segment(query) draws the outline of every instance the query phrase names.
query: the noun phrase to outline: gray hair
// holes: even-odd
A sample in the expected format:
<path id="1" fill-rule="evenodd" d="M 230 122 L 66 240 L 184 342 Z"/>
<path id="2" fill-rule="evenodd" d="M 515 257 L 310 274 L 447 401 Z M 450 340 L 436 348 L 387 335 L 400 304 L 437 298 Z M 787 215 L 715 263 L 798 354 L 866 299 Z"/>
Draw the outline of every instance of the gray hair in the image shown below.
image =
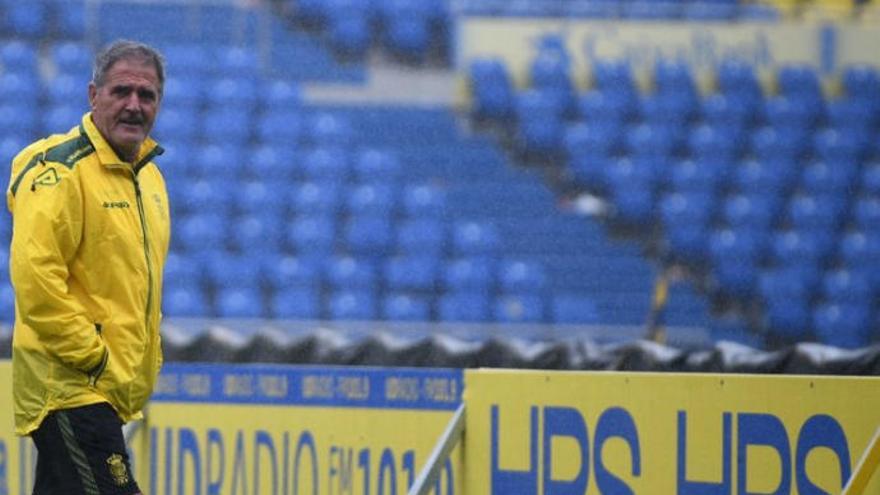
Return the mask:
<path id="1" fill-rule="evenodd" d="M 96 86 L 101 87 L 106 81 L 107 72 L 120 60 L 134 60 L 153 65 L 156 71 L 159 82 L 159 92 L 161 96 L 165 81 L 164 58 L 157 50 L 143 43 L 127 40 L 116 40 L 105 47 L 96 55 L 93 68 L 92 81 Z"/>

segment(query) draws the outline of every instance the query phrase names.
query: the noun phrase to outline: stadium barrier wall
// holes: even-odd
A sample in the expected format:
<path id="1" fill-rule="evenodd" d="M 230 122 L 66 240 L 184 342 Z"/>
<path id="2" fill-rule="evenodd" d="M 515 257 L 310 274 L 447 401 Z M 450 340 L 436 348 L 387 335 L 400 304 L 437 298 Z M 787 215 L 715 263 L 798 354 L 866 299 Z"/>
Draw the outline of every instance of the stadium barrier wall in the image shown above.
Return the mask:
<path id="1" fill-rule="evenodd" d="M 403 494 L 414 481 L 462 400 L 467 409 L 463 444 L 456 447 L 440 473 L 439 494 L 509 494 L 743 493 L 806 494 L 839 493 L 880 423 L 880 378 L 528 371 L 207 364 L 167 364 L 144 423 L 137 423 L 129 439 L 135 470 L 146 494 Z M 0 408 L 0 495 L 29 494 L 34 452 L 29 440 L 13 437 L 11 406 Z M 0 397 L 11 397 L 9 361 L 0 362 Z M 880 493 L 880 476 L 874 476 L 864 493 Z"/>
<path id="2" fill-rule="evenodd" d="M 829 22 L 680 22 L 671 21 L 641 22 L 599 21 L 560 19 L 529 19 L 474 17 L 461 20 L 456 45 L 456 65 L 464 70 L 474 58 L 499 58 L 505 61 L 516 84 L 521 87 L 528 86 L 528 70 L 546 37 L 557 38 L 570 58 L 572 74 L 575 84 L 584 85 L 590 80 L 590 66 L 599 61 L 628 61 L 637 79 L 645 85 L 657 60 L 685 61 L 692 67 L 701 86 L 706 90 L 713 83 L 712 72 L 720 62 L 733 59 L 752 65 L 765 85 L 773 85 L 772 71 L 782 65 L 797 64 L 812 66 L 822 75 L 834 75 L 844 67 L 854 64 L 880 65 L 880 53 L 873 48 L 880 33 L 880 23 L 847 21 Z M 466 77 L 467 71 L 461 70 L 462 78 Z"/>

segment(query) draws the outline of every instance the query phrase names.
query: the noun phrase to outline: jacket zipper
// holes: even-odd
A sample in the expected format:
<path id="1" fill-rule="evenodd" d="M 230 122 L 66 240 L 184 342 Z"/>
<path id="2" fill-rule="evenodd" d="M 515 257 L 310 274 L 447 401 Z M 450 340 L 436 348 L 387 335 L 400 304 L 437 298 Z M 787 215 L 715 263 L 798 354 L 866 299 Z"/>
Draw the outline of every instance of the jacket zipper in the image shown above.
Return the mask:
<path id="1" fill-rule="evenodd" d="M 153 294 L 153 278 L 147 225 L 139 181 L 137 175 L 137 170 L 132 170 L 132 178 L 135 190 L 136 200 L 142 231 L 144 252 L 148 275 L 148 288 L 146 304 L 145 323 L 145 331 L 149 331 L 149 325 Z"/>

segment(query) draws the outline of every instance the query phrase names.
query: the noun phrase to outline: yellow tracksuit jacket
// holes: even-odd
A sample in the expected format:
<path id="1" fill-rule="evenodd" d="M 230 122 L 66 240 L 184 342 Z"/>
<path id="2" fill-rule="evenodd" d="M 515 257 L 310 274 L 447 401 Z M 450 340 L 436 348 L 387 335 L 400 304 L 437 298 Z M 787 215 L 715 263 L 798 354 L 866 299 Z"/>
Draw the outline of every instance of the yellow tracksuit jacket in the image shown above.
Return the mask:
<path id="1" fill-rule="evenodd" d="M 163 265 L 168 251 L 170 228 L 168 201 L 164 181 L 157 166 L 151 160 L 163 150 L 150 138 L 143 144 L 135 164 L 121 161 L 86 114 L 79 125 L 64 135 L 53 135 L 27 146 L 13 161 L 6 203 L 13 216 L 13 237 L 10 252 L 10 274 L 16 297 L 16 318 L 13 334 L 13 392 L 16 434 L 25 435 L 36 429 L 49 411 L 108 401 L 124 421 L 137 418 L 153 389 L 162 361 L 159 332 Z"/>

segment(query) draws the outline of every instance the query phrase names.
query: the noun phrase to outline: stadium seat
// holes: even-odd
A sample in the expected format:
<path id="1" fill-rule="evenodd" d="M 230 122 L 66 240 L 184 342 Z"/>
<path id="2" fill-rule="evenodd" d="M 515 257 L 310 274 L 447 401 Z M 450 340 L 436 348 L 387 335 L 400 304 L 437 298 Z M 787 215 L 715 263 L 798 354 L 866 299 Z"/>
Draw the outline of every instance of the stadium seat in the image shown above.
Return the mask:
<path id="1" fill-rule="evenodd" d="M 391 293 L 384 296 L 382 303 L 382 317 L 387 320 L 394 321 L 429 321 L 431 318 L 431 308 L 427 298 L 403 293 Z"/>
<path id="2" fill-rule="evenodd" d="M 233 250 L 251 255 L 264 255 L 268 253 L 275 253 L 281 251 L 284 241 L 285 234 L 281 215 L 274 213 L 268 214 L 256 212 L 234 217 L 231 223 L 230 234 L 228 245 Z"/>
<path id="3" fill-rule="evenodd" d="M 841 79 L 842 85 L 845 93 L 848 99 L 856 101 L 865 106 L 875 109 L 880 105 L 880 74 L 875 66 L 864 64 L 857 64 L 844 67 Z"/>
<path id="4" fill-rule="evenodd" d="M 758 277 L 757 292 L 762 300 L 767 301 L 776 298 L 810 299 L 815 291 L 816 277 L 808 271 L 798 266 L 789 266 L 762 270 Z"/>
<path id="5" fill-rule="evenodd" d="M 239 112 L 247 112 L 256 106 L 258 89 L 257 83 L 253 78 L 222 73 L 222 77 L 210 78 L 206 81 L 207 89 L 204 96 L 208 110 L 220 108 L 229 108 Z"/>
<path id="6" fill-rule="evenodd" d="M 523 294 L 536 295 L 546 288 L 547 280 L 547 275 L 542 264 L 534 260 L 520 259 L 508 259 L 502 260 L 498 268 L 498 281 L 499 289 L 511 295 L 516 294 Z"/>
<path id="7" fill-rule="evenodd" d="M 259 142 L 269 144 L 287 145 L 288 146 L 296 145 L 301 139 L 303 135 L 303 126 L 301 113 L 295 109 L 281 108 L 283 109 L 272 109 L 265 112 L 256 119 L 256 137 Z"/>
<path id="8" fill-rule="evenodd" d="M 170 287 L 163 296 L 163 314 L 167 317 L 198 317 L 207 315 L 209 312 L 209 305 L 202 290 L 194 285 L 189 286 L 184 286 Z"/>
<path id="9" fill-rule="evenodd" d="M 438 282 L 439 258 L 420 254 L 396 256 L 387 259 L 383 268 L 383 275 L 386 288 L 396 292 L 419 291 L 427 294 L 436 289 Z"/>
<path id="10" fill-rule="evenodd" d="M 214 289 L 231 288 L 235 287 L 239 288 L 258 289 L 261 285 L 260 269 L 255 266 L 254 260 L 248 255 L 236 255 L 228 251 L 219 250 L 209 253 L 206 257 L 204 267 L 205 271 L 204 276 L 207 283 Z"/>
<path id="11" fill-rule="evenodd" d="M 812 324 L 809 303 L 807 299 L 787 295 L 785 296 L 775 296 L 765 300 L 765 320 L 770 334 L 789 341 L 805 340 L 809 337 Z"/>
<path id="12" fill-rule="evenodd" d="M 304 138 L 310 143 L 319 147 L 339 147 L 344 146 L 350 143 L 352 138 L 352 132 L 351 123 L 345 118 L 330 112 L 318 112 L 310 117 L 306 123 Z"/>
<path id="13" fill-rule="evenodd" d="M 823 276 L 821 283 L 821 294 L 824 299 L 829 302 L 868 305 L 872 302 L 874 294 L 868 275 L 864 271 L 845 268 L 840 268 L 826 272 Z"/>
<path id="14" fill-rule="evenodd" d="M 595 324 L 601 322 L 601 318 L 596 301 L 590 295 L 584 294 L 574 294 L 564 293 L 562 294 L 557 294 L 553 297 L 550 310 L 552 322 L 560 324 Z"/>
<path id="15" fill-rule="evenodd" d="M 369 148 L 358 151 L 354 158 L 352 168 L 355 180 L 361 183 L 367 183 L 372 184 L 379 183 L 383 184 L 394 185 L 400 177 L 402 166 L 397 156 L 391 151 Z"/>
<path id="16" fill-rule="evenodd" d="M 489 297 L 485 292 L 477 291 L 457 291 L 444 293 L 439 299 L 437 310 L 439 320 L 449 322 L 485 322 L 489 320 L 490 314 L 490 304 Z"/>
<path id="17" fill-rule="evenodd" d="M 218 317 L 225 318 L 258 318 L 266 316 L 268 312 L 264 310 L 262 298 L 258 289 L 254 288 L 231 287 L 219 289 L 215 297 L 214 312 Z"/>
<path id="18" fill-rule="evenodd" d="M 449 291 L 475 291 L 486 292 L 495 288 L 495 279 L 496 263 L 491 259 L 484 257 L 463 257 L 448 260 L 442 272 L 443 285 Z"/>
<path id="19" fill-rule="evenodd" d="M 442 221 L 430 218 L 418 219 L 409 219 L 398 222 L 396 246 L 397 251 L 404 254 L 424 254 L 438 257 L 444 254 L 449 244 L 446 224 Z"/>
<path id="20" fill-rule="evenodd" d="M 744 133 L 734 127 L 722 126 L 715 126 L 704 124 L 692 129 L 687 141 L 688 150 L 692 158 L 703 161 L 714 161 L 733 162 L 740 158 L 744 148 L 745 140 Z"/>
<path id="21" fill-rule="evenodd" d="M 174 238 L 178 245 L 188 252 L 198 251 L 206 247 L 222 245 L 224 240 L 222 236 L 225 231 L 224 226 L 226 223 L 225 217 L 219 214 L 210 212 L 203 212 L 190 215 L 180 220 Z"/>
<path id="22" fill-rule="evenodd" d="M 809 134 L 807 130 L 800 128 L 777 128 L 765 126 L 752 133 L 751 150 L 757 159 L 767 161 L 780 159 L 788 161 L 800 161 L 809 149 Z"/>
<path id="23" fill-rule="evenodd" d="M 822 303 L 813 312 L 813 323 L 818 340 L 825 344 L 843 348 L 853 349 L 863 347 L 868 344 L 871 328 L 871 307 L 867 304 L 839 303 Z"/>
<path id="24" fill-rule="evenodd" d="M 247 177 L 264 180 L 269 177 L 274 177 L 285 183 L 291 181 L 297 173 L 295 163 L 298 158 L 294 147 L 279 145 L 262 145 L 253 146 L 243 159 L 243 172 Z"/>
<path id="25" fill-rule="evenodd" d="M 271 180 L 248 179 L 240 182 L 233 192 L 234 209 L 241 214 L 262 214 L 268 218 L 275 220 L 282 216 L 286 206 L 286 199 L 283 193 L 287 186 Z"/>
<path id="26" fill-rule="evenodd" d="M 751 126 L 754 120 L 754 115 L 752 115 L 747 107 L 740 105 L 730 96 L 720 93 L 705 96 L 700 102 L 700 113 L 704 123 L 714 128 L 725 127 L 734 129 L 743 130 Z"/>
<path id="27" fill-rule="evenodd" d="M 374 256 L 385 255 L 392 251 L 395 234 L 395 229 L 392 221 L 388 215 L 367 213 L 353 215 L 346 220 L 343 226 L 342 236 L 346 247 L 350 252 L 361 255 Z"/>
<path id="28" fill-rule="evenodd" d="M 787 216 L 792 225 L 796 228 L 816 228 L 826 230 L 836 228 L 840 226 L 846 203 L 846 198 L 830 194 L 798 194 L 791 198 L 787 206 Z"/>
<path id="29" fill-rule="evenodd" d="M 681 143 L 677 141 L 677 132 L 664 125 L 652 125 L 644 123 L 627 129 L 624 135 L 625 148 L 630 157 L 640 157 L 667 158 L 672 156 L 678 149 Z"/>
<path id="30" fill-rule="evenodd" d="M 501 294 L 495 301 L 493 309 L 493 320 L 502 323 L 539 323 L 545 321 L 545 306 L 544 299 L 538 295 L 518 294 Z"/>
<path id="31" fill-rule="evenodd" d="M 327 215 L 308 215 L 298 217 L 292 222 L 287 225 L 287 231 L 286 236 L 287 244 L 297 255 L 311 255 L 331 253 L 336 239 L 336 223 L 334 217 Z"/>
<path id="32" fill-rule="evenodd" d="M 210 71 L 211 67 L 214 62 L 209 52 L 209 47 L 200 43 L 169 43 L 164 47 L 163 52 L 169 72 L 183 76 L 201 76 L 205 75 Z"/>
<path id="33" fill-rule="evenodd" d="M 201 270 L 197 263 L 194 263 L 192 257 L 171 251 L 167 257 L 164 268 L 163 280 L 164 284 L 170 287 L 191 286 L 197 286 L 202 276 Z"/>
<path id="34" fill-rule="evenodd" d="M 0 46 L 0 65 L 3 69 L 4 75 L 15 74 L 25 76 L 32 76 L 37 74 L 39 59 L 36 44 L 21 40 L 5 40 Z"/>
<path id="35" fill-rule="evenodd" d="M 308 214 L 335 215 L 342 210 L 340 195 L 340 186 L 330 183 L 303 182 L 293 184 L 289 190 L 288 196 L 292 210 L 299 214 Z"/>
<path id="36" fill-rule="evenodd" d="M 744 194 L 736 194 L 723 199 L 721 205 L 721 219 L 727 226 L 736 228 L 741 227 L 751 227 L 758 231 L 767 231 L 775 222 L 779 214 L 781 198 L 776 195 L 768 195 L 758 191 L 751 192 Z"/>
<path id="37" fill-rule="evenodd" d="M 738 230 L 726 229 L 713 232 L 709 242 L 709 251 L 712 264 L 711 269 L 712 276 L 717 284 L 716 290 L 720 293 L 745 300 L 751 297 L 756 285 L 758 277 L 758 262 L 763 249 L 761 242 L 764 236 L 750 232 L 747 228 Z"/>
<path id="38" fill-rule="evenodd" d="M 16 72 L 6 71 L 0 77 L 0 100 L 5 103 L 18 104 L 37 105 L 41 96 L 41 82 L 38 75 L 25 72 Z M 82 106 L 85 110 L 85 100 L 84 97 Z"/>
<path id="39" fill-rule="evenodd" d="M 348 178 L 350 170 L 349 159 L 349 155 L 343 148 L 335 147 L 316 147 L 307 152 L 303 158 L 302 164 L 302 168 L 304 175 L 307 180 L 322 182 L 334 182 L 339 183 L 344 182 Z"/>
<path id="40" fill-rule="evenodd" d="M 478 59 L 473 61 L 469 67 L 469 79 L 473 102 L 473 114 L 478 119 L 484 119 L 500 122 L 513 116 L 515 96 L 512 82 L 504 62 L 494 59 Z"/>
<path id="41" fill-rule="evenodd" d="M 92 66 L 93 53 L 87 44 L 78 42 L 68 41 L 52 45 L 49 50 L 51 60 L 54 64 L 55 68 L 62 74 L 66 74 L 77 75 L 90 73 Z"/>
<path id="42" fill-rule="evenodd" d="M 284 111 L 299 108 L 302 102 L 302 95 L 299 85 L 292 81 L 281 79 L 264 79 L 262 83 L 262 89 L 258 96 L 260 100 L 260 106 L 264 111 L 275 110 Z"/>
<path id="43" fill-rule="evenodd" d="M 856 199 L 853 208 L 852 216 L 856 228 L 866 231 L 880 231 L 880 196 L 861 196 Z"/>
<path id="44" fill-rule="evenodd" d="M 316 287 L 321 281 L 323 267 L 321 263 L 313 258 L 296 256 L 284 253 L 268 253 L 260 256 L 259 263 L 260 278 L 267 287 L 276 292 L 291 288 L 303 288 Z"/>
<path id="45" fill-rule="evenodd" d="M 636 98 L 622 91 L 612 90 L 601 91 L 597 90 L 589 90 L 579 96 L 577 102 L 577 113 L 579 118 L 584 121 L 590 123 L 610 125 L 617 127 L 633 121 L 640 116 L 640 110 L 637 105 L 638 102 Z"/>
<path id="46" fill-rule="evenodd" d="M 568 159 L 585 158 L 589 159 L 595 157 L 605 160 L 619 151 L 623 136 L 623 129 L 622 124 L 618 125 L 588 121 L 568 125 L 564 131 L 562 146 Z"/>
<path id="47" fill-rule="evenodd" d="M 801 180 L 801 185 L 806 194 L 817 195 L 825 195 L 829 194 L 841 196 L 847 194 L 853 187 L 858 177 L 859 167 L 857 162 L 844 159 L 839 159 L 832 162 L 820 161 L 815 161 L 806 165 L 803 169 Z"/>
<path id="48" fill-rule="evenodd" d="M 334 9 L 330 13 L 328 36 L 332 47 L 339 53 L 347 56 L 358 57 L 364 56 L 370 48 L 372 33 L 370 22 L 370 14 L 364 4 L 359 2 L 348 2 L 346 6 L 338 10 Z"/>
<path id="49" fill-rule="evenodd" d="M 796 162 L 783 159 L 768 159 L 760 160 L 748 159 L 738 163 L 734 168 L 730 183 L 739 192 L 746 194 L 758 194 L 782 198 L 784 194 L 792 188 L 798 178 L 799 170 Z"/>
<path id="50" fill-rule="evenodd" d="M 867 149 L 868 142 L 859 142 L 858 134 L 852 131 L 848 130 L 843 131 L 831 128 L 814 133 L 813 144 L 813 150 L 818 159 L 830 162 L 835 162 L 856 163 L 864 159 Z"/>
<path id="51" fill-rule="evenodd" d="M 331 294 L 329 300 L 328 309 L 329 317 L 334 320 L 372 320 L 376 319 L 378 314 L 376 298 L 372 291 L 358 290 L 341 290 Z"/>
<path id="52" fill-rule="evenodd" d="M 460 256 L 476 256 L 495 255 L 498 251 L 500 244 L 499 232 L 495 226 L 491 224 L 475 221 L 459 221 L 453 227 L 453 233 L 452 242 L 453 254 Z"/>
<path id="53" fill-rule="evenodd" d="M 86 34 L 86 3 L 82 1 L 63 1 L 53 3 L 51 15 L 54 27 L 58 37 L 65 39 L 72 39 L 77 40 L 84 39 Z"/>
<path id="54" fill-rule="evenodd" d="M 244 80 L 252 79 L 254 75 L 259 73 L 260 68 L 257 56 L 257 51 L 245 47 L 233 45 L 219 45 L 214 47 L 212 71 L 226 78 L 236 78 Z M 235 98 L 246 98 L 250 104 L 254 103 L 256 97 L 258 92 L 255 90 L 254 94 L 241 96 Z"/>
<path id="55" fill-rule="evenodd" d="M 446 213 L 446 195 L 445 190 L 433 185 L 410 185 L 404 187 L 402 200 L 404 213 L 407 217 L 414 218 L 440 218 Z"/>
<path id="56" fill-rule="evenodd" d="M 387 184 L 365 183 L 361 183 L 350 188 L 345 196 L 345 206 L 348 212 L 352 214 L 363 215 L 391 215 L 396 213 L 396 189 Z"/>
<path id="57" fill-rule="evenodd" d="M 250 120 L 250 114 L 245 111 L 226 106 L 220 106 L 205 110 L 202 115 L 201 138 L 204 142 L 212 144 L 221 144 L 243 146 L 249 142 L 251 138 L 252 126 Z"/>
<path id="58" fill-rule="evenodd" d="M 814 263 L 824 260 L 833 244 L 834 234 L 818 229 L 783 229 L 771 234 L 769 254 L 770 260 L 779 263 L 787 263 L 795 259 L 800 263 Z"/>
<path id="59" fill-rule="evenodd" d="M 270 313 L 273 318 L 286 319 L 312 320 L 320 318 L 321 314 L 321 309 L 320 296 L 313 288 L 299 286 L 297 287 L 286 287 L 275 291 L 272 295 L 270 301 Z"/>
<path id="60" fill-rule="evenodd" d="M 15 2 L 5 4 L 5 13 L 4 32 L 9 34 L 18 39 L 38 40 L 44 33 L 45 26 L 48 24 L 48 13 L 47 6 L 41 2 Z"/>
<path id="61" fill-rule="evenodd" d="M 329 259 L 325 278 L 333 289 L 347 289 L 370 290 L 378 286 L 378 282 L 376 268 L 374 264 L 367 260 L 348 256 L 343 256 Z"/>

